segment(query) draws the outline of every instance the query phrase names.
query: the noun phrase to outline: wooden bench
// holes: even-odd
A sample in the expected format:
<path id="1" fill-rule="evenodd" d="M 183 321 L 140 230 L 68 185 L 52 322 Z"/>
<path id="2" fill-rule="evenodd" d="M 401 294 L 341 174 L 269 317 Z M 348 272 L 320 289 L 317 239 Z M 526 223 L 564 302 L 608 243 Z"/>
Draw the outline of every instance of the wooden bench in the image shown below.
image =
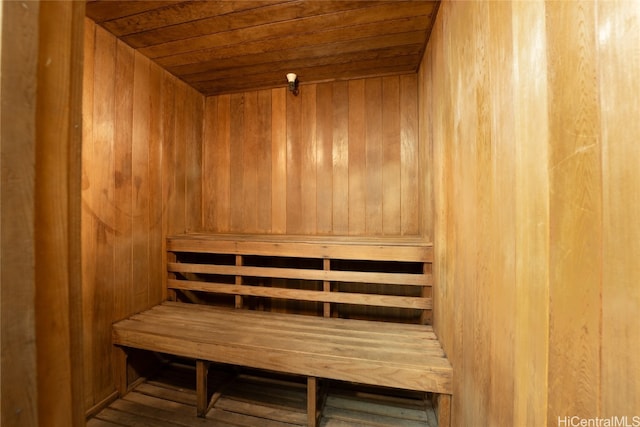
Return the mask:
<path id="1" fill-rule="evenodd" d="M 440 426 L 448 425 L 452 388 L 452 368 L 428 322 L 432 313 L 431 278 L 432 246 L 415 239 L 222 235 L 189 234 L 167 238 L 168 301 L 113 325 L 113 341 L 115 345 L 196 359 L 197 414 L 204 417 L 210 405 L 207 387 L 207 373 L 210 362 L 229 364 L 304 376 L 307 380 L 307 402 L 308 424 L 315 427 L 318 419 L 318 379 L 339 380 L 369 385 L 435 393 Z M 120 371 L 118 388 L 121 394 L 127 393 L 126 366 L 126 351 L 121 350 L 116 367 Z"/>

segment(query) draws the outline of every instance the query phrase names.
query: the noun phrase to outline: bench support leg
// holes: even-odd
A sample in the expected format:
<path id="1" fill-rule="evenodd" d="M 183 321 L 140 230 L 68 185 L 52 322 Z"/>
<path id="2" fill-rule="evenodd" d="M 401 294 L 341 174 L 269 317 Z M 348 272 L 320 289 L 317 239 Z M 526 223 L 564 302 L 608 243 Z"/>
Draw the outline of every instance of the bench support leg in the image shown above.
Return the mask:
<path id="1" fill-rule="evenodd" d="M 318 418 L 317 413 L 317 377 L 307 377 L 307 404 L 308 426 L 311 427 L 316 427 Z"/>
<path id="2" fill-rule="evenodd" d="M 128 357 L 127 353 L 124 348 L 119 346 L 115 346 L 113 352 L 114 362 L 113 366 L 115 383 L 118 393 L 120 397 L 124 396 L 128 391 L 128 360 L 127 362 Z"/>
<path id="3" fill-rule="evenodd" d="M 199 417 L 205 417 L 208 409 L 208 386 L 207 381 L 210 362 L 201 360 L 196 360 L 196 375 L 197 415 Z"/>
<path id="4" fill-rule="evenodd" d="M 437 400 L 437 409 L 438 427 L 450 427 L 451 423 L 451 395 L 445 394 L 438 394 L 436 398 Z"/>

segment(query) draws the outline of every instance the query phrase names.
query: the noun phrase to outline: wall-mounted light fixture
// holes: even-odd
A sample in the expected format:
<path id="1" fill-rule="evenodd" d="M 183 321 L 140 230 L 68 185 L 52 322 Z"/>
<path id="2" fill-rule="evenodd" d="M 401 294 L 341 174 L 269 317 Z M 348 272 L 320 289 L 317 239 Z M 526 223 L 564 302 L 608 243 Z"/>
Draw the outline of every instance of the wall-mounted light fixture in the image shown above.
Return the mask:
<path id="1" fill-rule="evenodd" d="M 289 91 L 295 96 L 297 96 L 299 92 L 298 85 L 297 75 L 294 73 L 289 73 L 285 76 L 287 77 Z"/>

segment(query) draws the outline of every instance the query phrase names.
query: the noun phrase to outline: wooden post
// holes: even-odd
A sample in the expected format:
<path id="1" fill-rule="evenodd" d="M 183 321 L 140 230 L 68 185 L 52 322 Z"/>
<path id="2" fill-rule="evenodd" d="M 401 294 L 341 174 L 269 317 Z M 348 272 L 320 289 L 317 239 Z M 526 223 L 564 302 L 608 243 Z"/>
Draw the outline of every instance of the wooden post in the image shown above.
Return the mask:
<path id="1" fill-rule="evenodd" d="M 323 305 L 323 313 L 324 317 L 331 317 L 331 303 L 325 302 Z M 323 291 L 326 292 L 331 292 L 331 282 L 329 281 L 324 281 L 323 284 Z M 326 272 L 330 270 L 330 259 L 324 259 L 323 262 L 323 268 Z"/>
<path id="2" fill-rule="evenodd" d="M 451 395 L 445 394 L 438 394 L 436 399 L 437 401 L 437 406 L 436 410 L 438 421 L 438 427 L 449 427 L 451 424 Z"/>
<path id="3" fill-rule="evenodd" d="M 236 295 L 235 298 L 235 308 L 242 308 L 243 306 L 243 297 L 240 295 Z M 242 266 L 243 264 L 243 259 L 242 255 L 236 255 L 236 266 Z M 235 284 L 238 285 L 242 285 L 243 280 L 241 275 L 237 275 L 235 279 Z"/>
<path id="4" fill-rule="evenodd" d="M 196 384 L 197 406 L 197 416 L 205 418 L 208 406 L 208 371 L 210 362 L 201 360 L 196 360 Z"/>
<path id="5" fill-rule="evenodd" d="M 430 311 L 426 310 L 422 310 L 420 318 L 420 324 L 432 324 L 433 318 L 432 314 L 433 312 L 433 307 Z M 423 286 L 421 293 L 422 298 L 432 298 L 433 302 L 433 279 L 429 279 L 432 282 L 430 286 Z M 432 263 L 428 262 L 423 262 L 423 274 L 431 276 L 432 274 Z"/>
<path id="6" fill-rule="evenodd" d="M 307 404 L 308 426 L 311 427 L 315 427 L 317 424 L 318 415 L 317 417 L 317 377 L 307 377 Z"/>
<path id="7" fill-rule="evenodd" d="M 175 279 L 176 277 L 175 273 L 168 273 L 165 277 L 165 283 L 164 290 L 166 291 L 166 295 L 163 295 L 163 297 L 170 301 L 176 301 L 177 297 L 176 290 L 168 288 L 168 279 Z M 168 271 L 168 264 L 178 261 L 176 255 L 174 252 L 166 252 L 165 250 L 166 256 L 166 263 L 164 271 Z"/>
<path id="8" fill-rule="evenodd" d="M 128 376 L 127 363 L 128 356 L 124 348 L 119 346 L 115 346 L 113 353 L 113 364 L 114 380 L 118 393 L 120 397 L 124 396 L 128 390 Z"/>

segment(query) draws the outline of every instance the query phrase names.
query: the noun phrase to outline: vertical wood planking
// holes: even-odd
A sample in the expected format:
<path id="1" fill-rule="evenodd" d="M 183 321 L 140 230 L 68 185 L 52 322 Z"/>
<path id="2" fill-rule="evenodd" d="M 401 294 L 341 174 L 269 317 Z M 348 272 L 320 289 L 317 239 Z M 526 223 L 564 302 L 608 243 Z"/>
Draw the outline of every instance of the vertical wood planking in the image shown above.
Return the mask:
<path id="1" fill-rule="evenodd" d="M 333 117 L 333 138 L 332 159 L 333 169 L 332 192 L 333 196 L 332 203 L 332 221 L 334 234 L 343 235 L 347 235 L 349 228 L 349 121 L 349 95 L 348 82 L 337 82 L 333 84 L 333 99 L 332 103 Z"/>
<path id="2" fill-rule="evenodd" d="M 317 224 L 316 193 L 317 195 L 316 132 L 316 91 L 317 85 L 313 84 L 305 87 L 300 96 L 302 103 L 301 107 L 300 136 L 299 144 L 301 145 L 301 200 L 300 211 L 302 221 L 300 231 L 303 234 L 316 234 Z"/>
<path id="3" fill-rule="evenodd" d="M 221 177 L 227 169 L 224 164 L 218 167 L 217 162 L 222 159 L 221 146 L 223 141 L 217 139 L 216 134 L 218 126 L 218 97 L 207 97 L 205 100 L 203 120 L 203 139 L 209 143 L 203 144 L 202 169 L 202 189 L 203 193 L 202 212 L 202 216 L 203 228 L 209 230 L 213 231 L 217 229 L 216 221 L 219 216 L 217 209 L 221 204 L 212 203 L 208 202 L 208 194 L 218 194 L 218 189 L 217 187 Z M 218 199 L 222 199 L 222 195 L 220 195 Z"/>
<path id="4" fill-rule="evenodd" d="M 286 120 L 282 119 L 286 116 L 286 97 L 288 94 L 285 88 L 273 89 L 271 95 L 272 102 L 271 109 L 271 146 L 272 150 L 271 157 L 272 162 L 271 189 L 272 199 L 271 203 L 272 209 L 271 217 L 272 221 L 271 228 L 271 232 L 275 234 L 282 234 L 286 232 L 287 228 L 287 135 Z"/>
<path id="5" fill-rule="evenodd" d="M 258 135 L 259 120 L 258 119 L 258 99 L 256 91 L 244 93 L 244 111 L 243 109 L 244 136 L 242 142 L 242 161 L 241 165 L 243 174 L 242 179 L 242 190 L 241 211 L 242 217 L 241 230 L 248 232 L 255 232 L 257 228 L 258 193 L 258 166 L 259 162 L 258 153 L 260 143 Z"/>
<path id="6" fill-rule="evenodd" d="M 164 137 L 163 120 L 162 76 L 165 72 L 152 62 L 149 69 L 150 118 L 149 138 L 148 142 L 149 148 L 149 281 L 149 305 L 157 304 L 163 300 L 163 283 L 166 276 L 162 262 L 165 252 L 165 242 L 162 225 L 164 207 L 162 185 L 162 141 Z"/>
<path id="7" fill-rule="evenodd" d="M 82 138 L 82 66 L 84 3 L 8 2 L 0 6 L 1 56 L 0 167 L 2 179 L 0 186 L 0 258 L 2 279 L 0 283 L 0 373 L 0 425 L 82 425 L 84 421 L 82 399 L 82 316 L 80 256 L 80 150 Z"/>
<path id="8" fill-rule="evenodd" d="M 115 105 L 114 101 L 115 79 L 115 39 L 104 29 L 97 27 L 96 32 L 94 76 L 94 99 L 100 102 L 94 102 L 93 122 L 93 144 L 91 156 L 94 162 L 90 167 L 91 173 L 89 184 L 96 195 L 94 203 L 90 208 L 96 220 L 93 238 L 96 242 L 96 262 L 92 281 L 95 287 L 94 300 L 84 302 L 93 305 L 93 323 L 96 327 L 90 332 L 94 341 L 92 358 L 96 361 L 90 374 L 94 376 L 93 390 L 97 395 L 106 396 L 113 390 L 110 365 L 103 362 L 111 360 L 110 327 L 101 319 L 110 319 L 114 313 L 114 295 L 110 291 L 114 278 L 114 211 L 113 207 L 114 185 L 114 160 L 113 156 Z M 99 158 L 100 168 L 95 162 Z"/>
<path id="9" fill-rule="evenodd" d="M 114 282 L 118 289 L 114 294 L 116 311 L 114 315 L 116 319 L 123 319 L 133 308 L 132 294 L 125 288 L 133 281 L 133 255 L 132 241 L 133 219 L 132 192 L 132 141 L 133 119 L 134 53 L 124 42 L 116 41 L 116 67 L 119 71 L 116 76 L 115 91 L 119 95 L 116 99 L 115 135 L 114 152 L 114 178 L 115 188 L 114 201 L 117 208 L 115 212 L 115 226 L 118 231 L 114 240 L 115 259 Z"/>
<path id="10" fill-rule="evenodd" d="M 257 223 L 256 232 L 261 233 L 266 233 L 270 231 L 272 227 L 272 192 L 271 188 L 272 174 L 272 154 L 271 127 L 272 123 L 271 114 L 271 90 L 258 91 L 257 98 L 257 109 L 258 123 L 257 132 L 258 144 L 257 153 L 258 157 L 257 184 Z"/>
<path id="11" fill-rule="evenodd" d="M 1 53 L 1 90 L 2 99 L 0 129 L 0 259 L 2 278 L 0 284 L 0 322 L 2 329 L 0 336 L 1 355 L 0 360 L 0 425 L 38 425 L 38 387 L 35 306 L 36 291 L 34 266 L 35 262 L 34 232 L 35 208 L 34 204 L 36 131 L 36 102 L 39 10 L 37 6 L 26 8 L 19 2 L 3 2 L 0 8 L 2 42 Z"/>
<path id="12" fill-rule="evenodd" d="M 401 186 L 400 137 L 401 133 L 400 120 L 400 95 L 399 76 L 382 78 L 382 109 L 382 127 L 382 153 L 383 157 L 382 176 L 382 217 L 383 235 L 399 235 L 401 230 Z"/>
<path id="13" fill-rule="evenodd" d="M 317 85 L 317 97 L 316 148 L 316 165 L 317 167 L 316 178 L 318 184 L 316 190 L 316 215 L 317 221 L 316 234 L 331 234 L 333 230 L 332 218 L 333 208 L 333 164 L 332 160 L 333 150 L 333 85 L 328 83 Z"/>
<path id="14" fill-rule="evenodd" d="M 545 23 L 545 5 L 541 2 L 513 3 L 514 59 L 517 69 L 514 83 L 519 89 L 514 98 L 515 112 L 516 170 L 515 185 L 522 190 L 516 193 L 516 296 L 515 342 L 514 365 L 514 424 L 541 425 L 547 422 L 549 299 L 549 226 L 548 127 L 548 101 L 546 91 L 539 90 L 541 85 L 546 85 L 547 73 L 547 61 Z M 534 330 L 530 325 L 538 325 Z"/>
<path id="15" fill-rule="evenodd" d="M 420 231 L 420 206 L 421 196 L 419 191 L 421 187 L 419 179 L 419 154 L 418 131 L 417 102 L 417 77 L 413 75 L 405 75 L 400 77 L 401 123 L 401 197 L 401 235 L 417 235 Z"/>
<path id="16" fill-rule="evenodd" d="M 163 137 L 161 141 L 162 159 L 161 158 L 162 198 L 163 211 L 162 230 L 162 235 L 166 236 L 172 232 L 169 228 L 170 203 L 173 196 L 175 183 L 173 179 L 172 162 L 175 140 L 175 122 L 173 113 L 175 109 L 175 80 L 167 74 L 163 73 L 161 82 L 162 88 L 162 115 Z M 166 242 L 163 238 L 163 254 L 162 263 L 166 266 L 167 259 Z M 167 298 L 166 283 L 162 285 L 162 297 Z"/>
<path id="17" fill-rule="evenodd" d="M 348 135 L 349 139 L 348 154 L 348 161 L 349 175 L 348 179 L 349 197 L 349 234 L 356 235 L 365 234 L 366 228 L 366 155 L 365 122 L 365 80 L 351 80 L 349 84 L 349 109 L 348 113 L 349 121 Z"/>
<path id="18" fill-rule="evenodd" d="M 494 377 L 504 379 L 500 381 L 491 381 L 489 395 L 496 396 L 514 396 L 513 321 L 516 315 L 513 287 L 515 280 L 514 260 L 515 252 L 515 195 L 513 189 L 513 182 L 515 178 L 515 144 L 509 143 L 515 139 L 513 88 L 514 84 L 514 69 L 503 65 L 513 63 L 513 41 L 511 37 L 511 4 L 507 2 L 489 2 L 489 42 L 495 54 L 489 54 L 489 84 L 495 96 L 490 98 L 491 130 L 495 157 L 492 180 L 495 186 L 495 195 L 491 236 L 495 254 L 494 262 L 495 274 L 490 290 L 493 300 L 492 306 L 500 308 L 490 310 L 491 354 L 489 370 Z M 503 399 L 491 399 L 487 415 L 488 423 L 494 425 L 508 425 L 513 423 L 513 403 Z"/>
<path id="19" fill-rule="evenodd" d="M 187 225 L 186 213 L 188 208 L 185 203 L 187 196 L 187 190 L 186 188 L 188 171 L 184 168 L 187 164 L 186 149 L 190 131 L 188 119 L 191 118 L 192 106 L 187 100 L 187 96 L 190 89 L 183 85 L 176 78 L 174 89 L 175 103 L 174 126 L 174 134 L 175 140 L 173 146 L 173 152 L 168 153 L 172 158 L 170 163 L 171 167 L 170 172 L 173 178 L 174 184 L 173 188 L 174 192 L 171 196 L 167 218 L 169 225 L 169 229 L 171 233 L 182 233 L 186 231 Z"/>
<path id="20" fill-rule="evenodd" d="M 204 137 L 207 142 L 204 146 L 203 150 L 205 154 L 202 175 L 205 185 L 203 189 L 203 206 L 205 210 L 205 228 L 216 232 L 229 230 L 230 202 L 230 95 L 215 98 L 211 97 L 207 99 L 205 118 L 205 132 Z M 216 196 L 215 203 L 210 197 L 215 194 Z"/>
<path id="21" fill-rule="evenodd" d="M 417 78 L 413 75 L 305 85 L 296 97 L 283 88 L 209 97 L 206 102 L 204 125 L 205 130 L 204 143 L 202 213 L 204 229 L 210 231 L 306 234 L 418 235 L 428 222 L 420 201 L 426 184 L 419 182 L 427 175 L 418 174 L 420 149 L 418 144 L 417 103 Z M 405 190 L 406 209 L 415 211 L 402 214 L 402 170 L 409 183 Z M 401 156 L 401 139 L 405 137 L 404 160 Z M 223 153 L 228 141 L 230 153 L 227 161 Z M 401 229 L 402 217 L 410 226 Z M 228 175 L 230 183 L 227 193 L 225 180 Z M 401 102 L 401 78 L 404 94 Z M 224 150 L 214 156 L 213 150 Z M 410 126 L 406 132 L 401 126 Z M 390 92 L 388 100 L 384 91 Z M 407 168 L 401 164 L 408 161 Z"/>
<path id="22" fill-rule="evenodd" d="M 365 112 L 365 154 L 366 188 L 365 226 L 367 235 L 381 235 L 383 231 L 383 167 L 383 126 L 382 107 L 383 103 L 382 78 L 372 78 L 365 81 L 365 97 L 366 101 Z"/>
<path id="23" fill-rule="evenodd" d="M 95 24 L 90 19 L 85 19 L 84 47 L 83 101 L 82 172 L 81 211 L 81 239 L 82 255 L 83 341 L 84 378 L 84 404 L 86 409 L 94 404 L 93 370 L 94 363 L 93 352 L 93 335 L 91 329 L 93 322 L 93 301 L 95 290 L 93 273 L 97 264 L 95 235 L 96 219 L 93 214 L 92 207 L 97 196 L 91 185 L 93 176 L 93 138 L 94 86 L 95 38 Z"/>
<path id="24" fill-rule="evenodd" d="M 242 232 L 244 215 L 243 211 L 245 207 L 243 203 L 244 179 L 245 159 L 244 161 L 245 152 L 244 148 L 245 142 L 245 137 L 244 94 L 233 94 L 230 98 L 230 161 L 229 165 L 230 171 L 230 219 L 229 223 L 231 231 L 238 232 Z"/>
<path id="25" fill-rule="evenodd" d="M 598 95 L 596 88 L 597 78 L 595 18 L 595 2 L 579 3 L 551 3 L 546 6 L 548 50 L 554 54 L 549 56 L 549 137 L 552 142 L 549 147 L 550 213 L 550 282 L 549 287 L 550 309 L 548 423 L 554 422 L 566 413 L 576 413 L 588 419 L 598 416 L 598 394 L 600 387 L 600 319 L 584 307 L 599 307 L 602 270 L 601 248 L 602 244 L 601 225 L 602 219 L 601 196 L 601 155 Z"/>
<path id="26" fill-rule="evenodd" d="M 301 122 L 302 118 L 302 101 L 300 96 L 295 97 L 287 92 L 286 121 L 286 134 L 287 142 L 286 146 L 287 154 L 286 160 L 287 174 L 286 200 L 287 206 L 286 214 L 287 222 L 286 227 L 287 233 L 296 234 L 302 233 L 303 227 L 303 219 L 301 210 L 302 202 L 302 179 L 303 173 L 301 164 L 303 155 Z"/>
<path id="27" fill-rule="evenodd" d="M 598 92 L 601 101 L 603 208 L 603 263 L 601 345 L 601 366 L 600 417 L 605 418 L 630 414 L 630 408 L 640 408 L 640 387 L 635 379 L 640 378 L 640 337 L 637 328 L 637 314 L 640 310 L 640 292 L 638 286 L 640 279 L 640 226 L 637 220 L 637 214 L 640 210 L 640 171 L 637 166 L 640 155 L 640 148 L 637 142 L 640 135 L 640 123 L 637 119 L 637 113 L 640 109 L 637 95 L 640 89 L 640 56 L 637 51 L 640 40 L 640 4 L 628 2 L 602 2 L 598 3 L 597 15 L 599 32 L 597 41 L 599 85 Z"/>
<path id="28" fill-rule="evenodd" d="M 185 231 L 200 231 L 202 228 L 202 153 L 204 98 L 198 93 L 191 88 L 187 87 L 186 99 L 188 108 L 185 122 L 187 138 L 185 142 L 185 163 L 184 168 L 186 172 L 185 191 Z"/>
<path id="29" fill-rule="evenodd" d="M 136 52 L 133 82 L 133 103 L 136 107 L 133 111 L 131 161 L 131 185 L 130 190 L 132 223 L 132 249 L 133 271 L 132 287 L 133 293 L 133 305 L 134 311 L 140 311 L 148 306 L 149 277 L 149 136 L 150 108 L 149 75 L 149 60 Z M 116 270 L 120 268 L 116 263 Z"/>
<path id="30" fill-rule="evenodd" d="M 103 401 L 115 391 L 112 367 L 111 323 L 116 320 L 129 315 L 163 299 L 166 295 L 161 265 L 166 256 L 164 235 L 200 228 L 201 209 L 202 133 L 204 98 L 133 50 L 87 19 L 85 29 L 85 55 L 83 101 L 84 116 L 82 157 L 83 169 L 82 258 L 85 367 L 85 408 L 89 409 Z"/>
<path id="31" fill-rule="evenodd" d="M 470 295 L 474 306 L 472 327 L 474 346 L 479 347 L 491 341 L 490 318 L 490 311 L 485 309 L 486 306 L 494 306 L 495 293 L 491 291 L 495 280 L 495 247 L 493 239 L 498 233 L 493 221 L 498 204 L 495 198 L 495 142 L 492 137 L 490 102 L 491 91 L 488 72 L 491 48 L 488 31 L 481 30 L 489 20 L 489 7 L 487 3 L 475 2 L 471 10 L 473 31 L 472 45 L 475 57 L 473 70 L 475 111 L 475 121 L 469 125 L 475 127 L 475 161 L 471 158 L 470 163 L 476 166 L 470 168 L 474 173 L 472 179 L 475 183 L 475 214 L 476 220 L 472 231 L 476 236 L 473 249 L 476 253 L 477 279 Z M 493 401 L 489 398 L 492 380 L 491 375 L 491 361 L 494 357 L 490 345 L 488 350 L 475 355 L 472 362 L 473 370 L 478 372 L 477 390 L 480 396 L 475 402 L 474 414 L 486 420 Z"/>

